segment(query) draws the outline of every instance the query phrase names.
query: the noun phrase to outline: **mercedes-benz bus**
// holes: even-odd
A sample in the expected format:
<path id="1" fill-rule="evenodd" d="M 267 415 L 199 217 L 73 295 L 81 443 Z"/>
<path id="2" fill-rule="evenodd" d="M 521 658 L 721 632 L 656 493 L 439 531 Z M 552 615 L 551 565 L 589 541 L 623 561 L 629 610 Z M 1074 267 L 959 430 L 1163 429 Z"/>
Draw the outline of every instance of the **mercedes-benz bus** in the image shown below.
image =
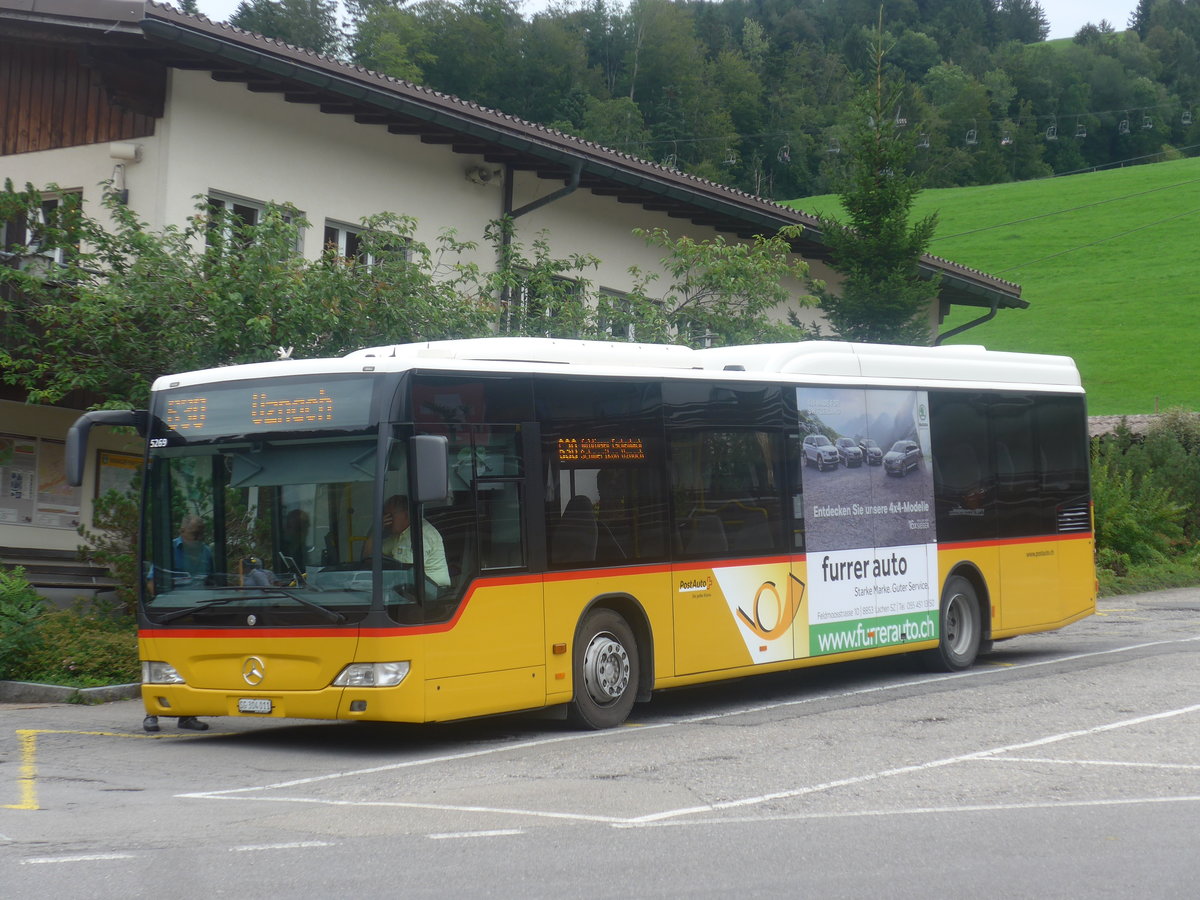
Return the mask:
<path id="1" fill-rule="evenodd" d="M 429 722 L 556 707 L 585 728 L 615 727 L 656 690 L 887 654 L 918 653 L 937 669 L 963 670 L 996 641 L 1059 628 L 1094 613 L 1096 593 L 1084 392 L 1075 365 L 1066 357 L 991 352 L 977 346 L 908 347 L 819 342 L 706 349 L 551 339 L 491 338 L 370 348 L 337 359 L 287 360 L 176 374 L 156 380 L 148 411 L 85 413 L 68 437 L 71 478 L 81 481 L 88 430 L 95 424 L 136 424 L 146 436 L 139 614 L 144 703 L 149 716 L 229 716 Z M 880 464 L 856 465 L 821 448 L 854 445 L 882 450 Z"/>

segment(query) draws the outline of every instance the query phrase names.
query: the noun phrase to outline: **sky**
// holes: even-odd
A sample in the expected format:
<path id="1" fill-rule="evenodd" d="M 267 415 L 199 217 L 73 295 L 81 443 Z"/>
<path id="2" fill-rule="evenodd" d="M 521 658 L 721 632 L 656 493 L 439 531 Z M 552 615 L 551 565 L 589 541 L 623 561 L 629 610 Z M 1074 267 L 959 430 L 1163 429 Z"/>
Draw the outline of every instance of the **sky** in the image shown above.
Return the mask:
<path id="1" fill-rule="evenodd" d="M 1137 0 L 1040 0 L 1040 4 L 1050 24 L 1050 39 L 1071 37 L 1086 23 L 1098 24 L 1102 19 L 1106 19 L 1118 30 L 1124 30 L 1132 11 L 1136 8 Z M 216 21 L 227 21 L 239 4 L 240 0 L 198 0 L 198 5 L 203 14 Z M 521 6 L 526 15 L 548 5 L 542 0 L 526 0 Z"/>

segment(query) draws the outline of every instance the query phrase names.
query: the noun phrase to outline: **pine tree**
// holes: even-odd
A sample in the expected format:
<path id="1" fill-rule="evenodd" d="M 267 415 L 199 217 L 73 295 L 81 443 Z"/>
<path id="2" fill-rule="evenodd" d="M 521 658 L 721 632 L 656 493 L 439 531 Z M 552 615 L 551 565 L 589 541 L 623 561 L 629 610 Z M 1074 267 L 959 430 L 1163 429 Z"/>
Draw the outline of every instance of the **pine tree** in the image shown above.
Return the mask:
<path id="1" fill-rule="evenodd" d="M 837 292 L 822 284 L 816 287 L 819 304 L 836 334 L 843 340 L 923 344 L 929 341 L 929 308 L 939 290 L 938 280 L 921 278 L 917 265 L 936 229 L 936 214 L 909 225 L 909 215 L 920 185 L 908 166 L 915 151 L 911 135 L 895 121 L 894 110 L 898 108 L 903 88 L 889 83 L 884 76 L 885 51 L 881 18 L 871 46 L 875 65 L 874 83 L 860 92 L 853 106 L 854 121 L 849 130 L 845 150 L 849 160 L 837 183 L 839 197 L 850 221 L 843 223 L 830 216 L 819 216 L 822 233 L 832 252 L 832 267 L 844 276 Z"/>

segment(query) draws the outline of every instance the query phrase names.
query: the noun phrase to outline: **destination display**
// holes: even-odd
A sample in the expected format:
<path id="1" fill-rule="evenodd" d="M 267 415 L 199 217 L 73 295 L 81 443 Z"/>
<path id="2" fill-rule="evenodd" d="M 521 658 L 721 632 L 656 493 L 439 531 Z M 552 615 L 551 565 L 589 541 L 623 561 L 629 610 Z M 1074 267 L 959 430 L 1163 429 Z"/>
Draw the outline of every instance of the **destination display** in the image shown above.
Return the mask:
<path id="1" fill-rule="evenodd" d="M 288 378 L 275 381 L 251 381 L 182 388 L 158 392 L 154 400 L 154 429 L 156 435 L 172 434 L 193 439 L 268 432 L 319 429 L 356 429 L 368 425 L 373 381 L 356 376 L 345 378 L 322 376 L 318 378 Z"/>
<path id="2" fill-rule="evenodd" d="M 558 439 L 558 455 L 560 463 L 569 464 L 591 464 L 645 462 L 646 456 L 643 439 L 636 437 L 624 437 L 602 438 L 593 437 L 577 438 L 564 437 Z"/>

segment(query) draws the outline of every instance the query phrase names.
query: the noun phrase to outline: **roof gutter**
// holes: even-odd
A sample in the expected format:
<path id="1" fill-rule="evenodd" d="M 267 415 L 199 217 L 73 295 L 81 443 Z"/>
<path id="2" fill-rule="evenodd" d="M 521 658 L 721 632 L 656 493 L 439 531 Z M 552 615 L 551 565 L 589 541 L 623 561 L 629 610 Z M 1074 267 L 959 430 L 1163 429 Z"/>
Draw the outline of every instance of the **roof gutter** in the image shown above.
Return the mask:
<path id="1" fill-rule="evenodd" d="M 949 338 L 962 333 L 972 328 L 985 323 L 996 316 L 1000 301 L 1000 295 L 994 293 L 992 299 L 990 310 L 986 314 L 957 327 L 953 328 L 946 332 L 939 334 L 934 341 L 935 346 L 940 345 Z"/>

